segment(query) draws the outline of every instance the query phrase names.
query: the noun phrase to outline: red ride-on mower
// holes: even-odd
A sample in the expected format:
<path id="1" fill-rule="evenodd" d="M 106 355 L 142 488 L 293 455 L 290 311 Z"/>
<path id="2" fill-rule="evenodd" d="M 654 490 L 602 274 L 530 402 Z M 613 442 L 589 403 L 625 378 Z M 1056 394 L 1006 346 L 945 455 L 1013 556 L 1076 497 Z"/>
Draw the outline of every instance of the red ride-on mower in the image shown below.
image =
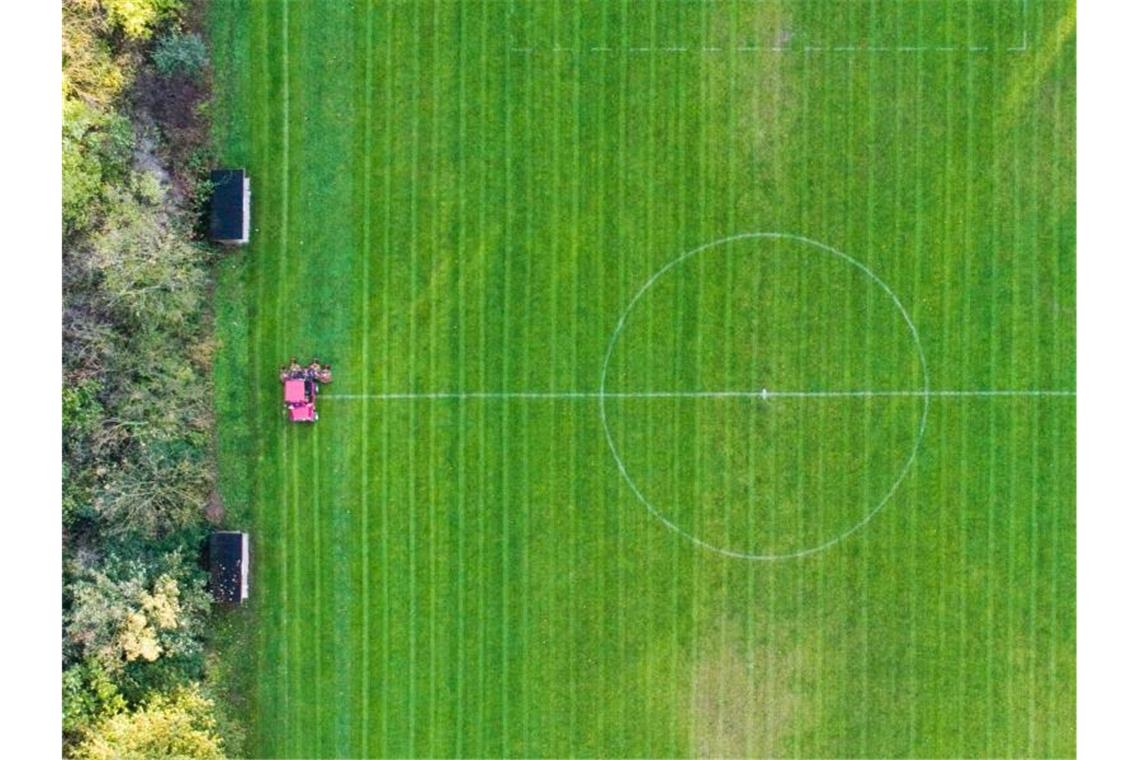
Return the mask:
<path id="1" fill-rule="evenodd" d="M 316 409 L 316 396 L 318 391 L 316 382 L 308 379 L 287 379 L 284 383 L 284 403 L 287 413 L 288 419 L 293 422 L 314 422 L 319 418 Z"/>
<path id="2" fill-rule="evenodd" d="M 282 368 L 280 377 L 283 387 L 284 405 L 288 419 L 292 422 L 317 422 L 316 399 L 320 384 L 332 382 L 332 371 L 328 364 L 322 365 L 316 359 L 307 367 L 301 367 L 293 357 L 288 365 Z"/>

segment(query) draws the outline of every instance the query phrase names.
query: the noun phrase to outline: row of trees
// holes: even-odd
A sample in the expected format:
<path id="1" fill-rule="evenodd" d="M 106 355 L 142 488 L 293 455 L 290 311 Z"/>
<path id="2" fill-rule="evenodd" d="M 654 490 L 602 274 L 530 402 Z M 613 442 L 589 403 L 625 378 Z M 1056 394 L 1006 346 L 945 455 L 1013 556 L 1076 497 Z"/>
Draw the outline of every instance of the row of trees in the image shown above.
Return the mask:
<path id="1" fill-rule="evenodd" d="M 196 28 L 201 8 L 191 0 L 63 0 L 63 466 L 63 735 L 66 755 L 79 758 L 221 757 L 224 745 L 241 743 L 229 720 L 219 719 L 204 645 L 209 609 L 198 552 L 208 528 L 203 514 L 214 488 L 212 454 L 211 330 L 207 314 L 210 249 L 194 240 L 207 142 L 207 54 Z"/>

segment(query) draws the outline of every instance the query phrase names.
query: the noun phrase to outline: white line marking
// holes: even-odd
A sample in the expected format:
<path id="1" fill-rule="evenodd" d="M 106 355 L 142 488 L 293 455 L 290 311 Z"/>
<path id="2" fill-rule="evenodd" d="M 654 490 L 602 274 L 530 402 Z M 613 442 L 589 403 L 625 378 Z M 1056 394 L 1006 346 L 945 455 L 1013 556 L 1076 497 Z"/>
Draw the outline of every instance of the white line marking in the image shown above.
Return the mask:
<path id="1" fill-rule="evenodd" d="M 1022 0 L 1022 39 L 1020 47 L 1010 47 L 1006 49 L 1010 52 L 1025 52 L 1029 49 L 1028 40 L 1028 27 L 1029 21 L 1028 0 Z"/>
<path id="2" fill-rule="evenodd" d="M 368 400 L 391 401 L 444 400 L 576 400 L 625 399 L 727 399 L 754 398 L 764 401 L 783 398 L 796 399 L 877 398 L 923 397 L 936 398 L 1009 398 L 1076 397 L 1076 390 L 1017 389 L 921 390 L 846 390 L 786 391 L 761 389 L 756 390 L 690 391 L 606 391 L 451 391 L 429 392 L 395 392 L 368 394 L 328 394 L 322 397 L 326 400 Z"/>
<path id="3" fill-rule="evenodd" d="M 943 52 L 984 52 L 989 50 L 989 46 L 854 46 L 807 46 L 802 48 L 803 52 L 920 52 L 932 50 Z M 1026 52 L 1029 48 L 1028 32 L 1029 18 L 1029 0 L 1022 0 L 1021 5 L 1022 31 L 1020 47 L 1005 47 L 1006 52 Z M 626 52 L 644 53 L 655 52 L 685 52 L 688 47 L 629 47 Z M 740 52 L 755 52 L 759 51 L 786 52 L 795 48 L 782 47 L 737 46 L 734 50 Z M 527 54 L 535 52 L 535 47 L 509 47 L 510 52 Z M 567 52 L 578 53 L 578 50 L 555 45 L 548 52 Z M 604 46 L 588 47 L 588 52 L 609 52 L 616 49 Z M 723 48 L 711 46 L 704 46 L 699 49 L 703 52 L 720 52 Z"/>
<path id="4" fill-rule="evenodd" d="M 696 545 L 724 556 L 756 561 L 770 561 L 802 558 L 827 549 L 859 530 L 874 518 L 890 500 L 914 463 L 925 434 L 931 398 L 929 370 L 916 326 L 895 292 L 863 263 L 836 248 L 798 234 L 779 232 L 748 232 L 730 236 L 704 244 L 682 254 L 659 269 L 640 287 L 622 313 L 611 335 L 603 363 L 599 385 L 600 400 L 598 404 L 604 434 L 612 456 L 620 473 L 637 498 L 648 511 L 668 528 Z M 609 365 L 626 321 L 641 299 L 661 277 L 686 260 L 716 247 L 741 240 L 763 240 L 794 241 L 825 255 L 834 256 L 860 271 L 890 298 L 910 333 L 921 369 L 922 389 L 917 395 L 922 401 L 921 415 L 913 446 L 897 477 L 877 504 L 857 522 L 823 542 L 794 552 L 764 554 L 742 551 L 712 543 L 690 532 L 672 520 L 645 496 L 630 473 L 620 453 L 608 420 L 606 402 L 606 382 Z"/>
<path id="5" fill-rule="evenodd" d="M 989 46 L 859 46 L 853 45 L 831 46 L 806 46 L 802 48 L 753 46 L 742 45 L 729 48 L 710 46 L 703 46 L 699 48 L 679 47 L 639 47 L 617 48 L 606 46 L 593 46 L 582 49 L 556 46 L 544 49 L 527 47 L 510 47 L 509 52 L 519 54 L 546 53 L 567 53 L 580 54 L 584 52 L 593 53 L 676 53 L 697 50 L 706 53 L 741 52 L 772 52 L 776 53 L 791 52 L 849 53 L 853 52 L 870 53 L 915 52 L 935 51 L 944 52 L 984 52 L 989 50 Z M 1025 52 L 1028 47 L 1006 47 L 1007 52 Z"/>

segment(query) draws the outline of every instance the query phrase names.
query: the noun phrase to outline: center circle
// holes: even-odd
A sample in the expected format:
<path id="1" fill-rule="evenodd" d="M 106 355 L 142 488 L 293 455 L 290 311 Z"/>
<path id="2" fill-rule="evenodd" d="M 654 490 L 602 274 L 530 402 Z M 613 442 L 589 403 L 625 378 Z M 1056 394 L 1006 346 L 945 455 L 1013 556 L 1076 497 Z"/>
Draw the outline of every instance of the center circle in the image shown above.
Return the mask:
<path id="1" fill-rule="evenodd" d="M 930 399 L 928 370 L 916 327 L 896 294 L 868 267 L 842 251 L 800 235 L 756 231 L 720 239 L 685 252 L 656 271 L 631 298 L 610 337 L 600 378 L 599 409 L 608 447 L 623 478 L 643 507 L 670 529 L 699 546 L 727 556 L 753 560 L 789 559 L 810 555 L 837 544 L 866 525 L 891 499 L 914 461 L 924 435 Z"/>

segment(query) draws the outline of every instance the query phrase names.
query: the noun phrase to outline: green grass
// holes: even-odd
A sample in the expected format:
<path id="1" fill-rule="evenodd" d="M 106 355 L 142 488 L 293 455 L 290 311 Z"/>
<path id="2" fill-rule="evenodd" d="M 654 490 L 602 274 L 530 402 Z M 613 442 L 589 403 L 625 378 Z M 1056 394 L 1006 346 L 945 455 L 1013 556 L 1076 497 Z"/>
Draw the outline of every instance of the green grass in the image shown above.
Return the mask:
<path id="1" fill-rule="evenodd" d="M 696 546 L 650 514 L 614 463 L 596 395 L 617 320 L 651 276 L 689 250 L 742 232 L 775 231 L 814 239 L 864 264 L 899 301 L 847 260 L 797 240 L 756 238 L 724 243 L 680 261 L 632 306 L 606 369 L 606 392 L 921 390 L 924 367 L 900 306 L 914 323 L 932 390 L 1072 390 L 1075 386 L 1075 71 L 1072 3 L 1035 0 L 878 0 L 263 2 L 215 1 L 211 17 L 220 154 L 253 172 L 254 242 L 219 266 L 217 383 L 222 481 L 231 521 L 254 531 L 253 607 L 248 613 L 249 754 L 259 756 L 711 755 L 888 756 L 1072 755 L 1075 751 L 1075 397 L 931 397 L 895 397 L 606 398 L 606 422 L 629 477 L 660 515 L 703 542 L 745 554 L 796 554 L 867 523 L 828 548 L 796 559 L 748 561 Z M 323 399 L 317 426 L 288 426 L 279 415 L 276 370 L 291 354 L 334 363 L 332 394 L 447 392 L 580 393 L 580 398 Z M 872 514 L 906 466 L 925 418 L 925 434 L 891 498 Z"/>

